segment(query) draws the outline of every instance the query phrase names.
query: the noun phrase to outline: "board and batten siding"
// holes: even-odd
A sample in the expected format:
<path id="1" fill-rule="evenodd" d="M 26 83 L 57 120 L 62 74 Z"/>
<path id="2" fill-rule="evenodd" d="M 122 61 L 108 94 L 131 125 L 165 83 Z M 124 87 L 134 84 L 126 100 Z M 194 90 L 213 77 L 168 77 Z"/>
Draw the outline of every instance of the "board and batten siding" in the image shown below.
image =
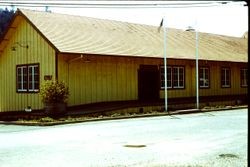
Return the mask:
<path id="1" fill-rule="evenodd" d="M 138 100 L 138 71 L 141 65 L 155 65 L 159 68 L 163 63 L 163 59 L 151 58 L 121 57 L 116 56 L 92 55 L 83 55 L 81 59 L 81 54 L 59 54 L 58 59 L 58 79 L 67 83 L 70 91 L 70 96 L 68 105 L 71 106 L 91 103 L 112 101 L 133 100 Z M 199 96 L 232 95 L 246 94 L 248 88 L 242 88 L 240 85 L 240 68 L 246 68 L 246 63 L 233 63 L 209 61 L 200 61 L 200 66 L 209 67 L 210 73 L 210 88 L 199 88 Z M 185 67 L 185 89 L 168 89 L 168 98 L 196 97 L 196 78 L 195 61 L 189 60 L 168 59 L 168 66 L 178 66 Z M 229 67 L 231 70 L 231 88 L 221 88 L 221 76 L 220 72 L 222 67 Z M 164 98 L 164 89 L 160 90 L 160 98 Z M 87 58 L 89 61 L 85 61 Z"/>
<path id="2" fill-rule="evenodd" d="M 202 67 L 208 67 L 210 71 L 210 78 L 209 76 L 210 82 L 210 87 L 208 88 L 200 88 L 199 91 L 199 95 L 201 96 L 205 96 L 224 95 L 238 95 L 247 94 L 247 87 L 241 87 L 240 78 L 240 70 L 243 68 L 247 68 L 247 63 L 224 62 L 207 61 L 200 61 L 199 66 Z M 222 88 L 221 85 L 221 69 L 223 68 L 229 68 L 231 72 L 230 79 L 231 77 L 231 87 L 227 88 Z M 195 76 L 195 67 L 193 72 Z"/>
<path id="3" fill-rule="evenodd" d="M 138 71 L 141 65 L 155 65 L 159 68 L 163 63 L 163 59 L 153 58 L 139 58 L 129 57 L 85 55 L 81 59 L 81 55 L 65 54 L 60 54 L 58 57 L 58 79 L 67 83 L 69 87 L 70 92 L 70 96 L 68 105 L 70 106 L 100 102 L 114 101 L 133 100 L 138 100 Z M 192 84 L 186 84 L 185 89 L 176 90 L 170 90 L 169 93 L 170 97 L 186 97 L 190 96 Z M 190 75 L 192 71 L 189 61 L 170 60 L 168 64 L 176 66 L 178 65 L 185 66 L 185 73 Z M 159 90 L 160 92 L 160 98 L 164 98 L 163 90 Z M 186 81 L 191 83 L 191 79 L 189 82 L 189 76 Z M 90 62 L 85 61 L 86 57 Z"/>
<path id="4" fill-rule="evenodd" d="M 10 34 L 9 41 L 4 50 L 0 55 L 0 76 L 1 80 L 0 85 L 0 111 L 20 111 L 24 110 L 27 106 L 31 106 L 32 109 L 42 109 L 43 105 L 39 96 L 38 93 L 16 93 L 16 65 L 33 64 L 39 64 L 40 78 L 40 85 L 43 80 L 44 75 L 52 75 L 55 79 L 55 51 L 39 33 L 22 17 L 18 17 L 14 20 L 18 22 L 16 29 L 13 34 Z M 19 46 L 21 45 L 28 45 L 28 48 Z M 14 45 L 16 47 L 15 51 L 11 50 Z"/>
<path id="5" fill-rule="evenodd" d="M 69 87 L 70 95 L 68 106 L 91 103 L 100 102 L 112 101 L 127 100 L 137 100 L 138 95 L 138 86 L 137 73 L 138 65 L 136 61 L 132 58 L 128 58 L 105 56 L 87 56 L 90 62 L 86 62 L 84 58 L 80 59 L 80 55 L 76 56 L 72 55 L 58 55 L 58 79 L 67 83 Z"/>

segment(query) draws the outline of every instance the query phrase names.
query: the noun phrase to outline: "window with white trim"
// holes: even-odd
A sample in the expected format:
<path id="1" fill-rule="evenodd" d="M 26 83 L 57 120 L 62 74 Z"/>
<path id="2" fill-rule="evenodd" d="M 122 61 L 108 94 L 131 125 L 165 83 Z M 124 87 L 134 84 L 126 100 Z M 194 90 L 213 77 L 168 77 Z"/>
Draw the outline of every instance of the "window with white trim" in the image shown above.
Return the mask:
<path id="1" fill-rule="evenodd" d="M 167 88 L 172 88 L 172 68 L 171 67 L 167 67 Z M 165 77 L 164 73 L 165 75 L 164 70 L 164 66 L 161 66 L 160 69 L 160 73 L 161 85 L 161 89 L 164 89 L 165 87 Z"/>
<path id="2" fill-rule="evenodd" d="M 33 64 L 29 65 L 19 65 L 16 67 L 17 83 L 17 92 L 38 92 L 39 90 L 39 83 L 40 85 L 39 78 L 39 65 L 37 64 Z"/>
<path id="3" fill-rule="evenodd" d="M 20 66 L 18 67 L 17 68 L 17 91 L 20 92 L 26 92 L 27 90 L 28 85 L 27 84 L 27 66 Z"/>
<path id="4" fill-rule="evenodd" d="M 209 88 L 209 83 L 210 85 L 209 80 L 209 68 L 207 67 L 200 67 L 199 70 L 199 84 L 200 88 Z"/>
<path id="5" fill-rule="evenodd" d="M 223 88 L 227 88 L 231 87 L 231 78 L 230 74 L 231 76 L 230 72 L 230 68 L 222 68 L 221 71 L 221 87 Z"/>
<path id="6" fill-rule="evenodd" d="M 173 88 L 184 88 L 184 67 L 173 67 Z"/>
<path id="7" fill-rule="evenodd" d="M 240 77 L 241 87 L 248 87 L 248 69 L 241 69 L 240 72 Z"/>
<path id="8" fill-rule="evenodd" d="M 184 78 L 185 74 L 184 73 L 184 67 L 174 66 L 175 67 L 168 66 L 167 69 L 167 88 L 184 88 L 184 82 L 185 84 Z M 161 89 L 164 89 L 165 87 L 165 83 L 164 70 L 164 66 L 161 66 L 160 73 L 161 71 Z"/>

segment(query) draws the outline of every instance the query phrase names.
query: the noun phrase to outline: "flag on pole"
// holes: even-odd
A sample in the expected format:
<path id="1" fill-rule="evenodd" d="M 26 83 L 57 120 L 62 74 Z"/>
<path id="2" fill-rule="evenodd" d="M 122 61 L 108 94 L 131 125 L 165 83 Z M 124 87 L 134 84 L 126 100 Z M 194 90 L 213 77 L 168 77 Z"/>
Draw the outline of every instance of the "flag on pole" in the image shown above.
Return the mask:
<path id="1" fill-rule="evenodd" d="M 160 32 L 160 30 L 163 25 L 164 19 L 162 18 L 160 25 L 158 28 L 158 32 Z"/>

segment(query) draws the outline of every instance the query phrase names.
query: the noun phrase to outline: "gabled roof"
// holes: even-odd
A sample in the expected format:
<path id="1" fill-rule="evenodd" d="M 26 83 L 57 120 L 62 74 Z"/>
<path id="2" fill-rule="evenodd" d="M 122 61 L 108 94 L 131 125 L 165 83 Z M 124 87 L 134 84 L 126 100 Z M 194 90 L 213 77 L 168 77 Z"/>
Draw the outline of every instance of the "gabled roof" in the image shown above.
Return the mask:
<path id="1" fill-rule="evenodd" d="M 163 58 L 164 53 L 163 46 L 163 30 L 158 31 L 158 27 L 138 24 L 86 17 L 52 13 L 22 9 L 18 9 L 18 14 L 26 18 L 58 52 L 65 53 L 78 53 L 103 55 L 124 56 L 149 57 Z M 219 61 L 244 62 L 248 61 L 247 51 L 248 47 L 247 40 L 244 38 L 240 38 L 204 33 L 199 32 L 199 59 Z M 188 59 L 195 59 L 195 32 L 185 31 L 177 29 L 167 28 L 167 58 Z"/>

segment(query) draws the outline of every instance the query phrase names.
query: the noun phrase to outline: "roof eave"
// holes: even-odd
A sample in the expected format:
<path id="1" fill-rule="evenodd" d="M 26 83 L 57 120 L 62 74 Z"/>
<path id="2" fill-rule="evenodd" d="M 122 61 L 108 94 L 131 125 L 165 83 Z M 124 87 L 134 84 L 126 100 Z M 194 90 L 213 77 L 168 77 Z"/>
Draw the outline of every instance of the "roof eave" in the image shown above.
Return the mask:
<path id="1" fill-rule="evenodd" d="M 106 56 L 119 57 L 136 58 L 142 58 L 159 59 L 164 59 L 163 55 L 162 57 L 158 56 L 147 56 L 131 55 L 122 55 L 106 54 L 91 53 L 83 52 L 60 52 L 60 54 L 65 55 L 88 55 L 92 56 L 90 55 L 97 56 Z M 223 60 L 207 59 L 198 59 L 201 61 L 205 61 L 220 62 L 224 62 L 241 63 L 248 63 L 248 61 L 241 60 L 237 61 L 229 60 Z M 167 59 L 172 59 L 187 60 L 194 61 L 197 59 L 193 58 L 180 58 L 170 57 Z"/>

